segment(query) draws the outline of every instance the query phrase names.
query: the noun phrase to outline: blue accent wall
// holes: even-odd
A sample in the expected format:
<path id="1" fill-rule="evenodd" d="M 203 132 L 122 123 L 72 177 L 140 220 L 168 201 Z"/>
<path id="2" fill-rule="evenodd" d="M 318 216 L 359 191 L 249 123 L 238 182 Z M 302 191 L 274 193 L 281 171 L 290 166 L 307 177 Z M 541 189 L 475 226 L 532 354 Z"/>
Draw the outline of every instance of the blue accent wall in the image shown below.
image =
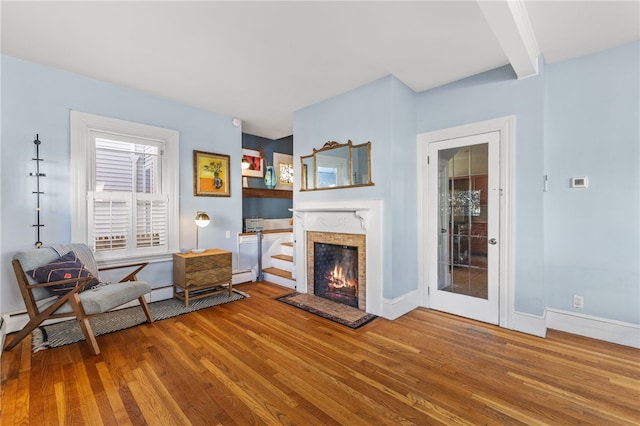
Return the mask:
<path id="1" fill-rule="evenodd" d="M 266 219 L 275 219 L 288 218 L 293 215 L 289 210 L 293 205 L 293 199 L 269 198 L 254 198 L 251 197 L 243 199 L 243 218 L 258 217 Z M 243 148 L 257 150 L 262 147 L 265 157 L 265 165 L 274 165 L 273 158 L 273 153 L 289 154 L 293 155 L 293 136 L 273 140 L 258 136 L 242 133 L 242 144 Z M 247 177 L 248 187 L 265 189 L 264 178 Z"/>
<path id="2" fill-rule="evenodd" d="M 44 194 L 42 198 L 42 240 L 46 245 L 56 243 L 69 243 L 71 237 L 69 111 L 74 110 L 178 130 L 180 137 L 180 184 L 180 243 L 181 247 L 194 247 L 196 236 L 195 215 L 198 210 L 206 211 L 212 218 L 212 223 L 200 232 L 200 246 L 209 248 L 218 247 L 237 253 L 236 238 L 225 238 L 225 230 L 235 235 L 242 230 L 241 155 L 241 129 L 232 126 L 230 117 L 190 107 L 108 83 L 49 68 L 4 55 L 1 59 L 2 104 L 1 159 L 2 236 L 0 248 L 0 263 L 5 266 L 0 270 L 1 312 L 9 312 L 25 309 L 10 264 L 14 251 L 33 247 L 36 235 L 32 225 L 35 221 L 35 180 L 27 175 L 34 170 L 34 163 L 31 159 L 35 154 L 33 140 L 37 132 L 42 142 L 40 152 L 43 159 L 42 170 L 47 175 L 42 180 Z M 231 197 L 193 197 L 193 150 L 197 150 L 230 155 L 232 172 Z M 172 262 L 159 262 L 148 266 L 139 276 L 157 286 L 172 284 Z M 234 266 L 237 258 L 234 254 Z"/>
<path id="3" fill-rule="evenodd" d="M 545 112 L 545 171 L 549 177 L 548 191 L 545 195 L 545 243 L 544 258 L 547 307 L 640 324 L 640 43 L 633 43 L 628 45 L 561 63 L 547 66 Z M 569 184 L 570 178 L 588 176 L 588 189 L 572 189 Z M 584 309 L 572 308 L 572 295 L 584 296 Z"/>

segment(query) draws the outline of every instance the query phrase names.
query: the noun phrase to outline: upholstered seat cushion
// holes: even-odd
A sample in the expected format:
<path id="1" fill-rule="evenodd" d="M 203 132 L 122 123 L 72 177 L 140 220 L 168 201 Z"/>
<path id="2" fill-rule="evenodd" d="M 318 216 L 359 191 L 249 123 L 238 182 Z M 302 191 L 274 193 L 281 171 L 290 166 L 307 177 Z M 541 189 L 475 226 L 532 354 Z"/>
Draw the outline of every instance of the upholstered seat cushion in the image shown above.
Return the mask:
<path id="1" fill-rule="evenodd" d="M 143 281 L 130 281 L 126 282 L 100 285 L 89 290 L 79 293 L 80 299 L 85 312 L 88 315 L 106 312 L 114 308 L 131 301 L 151 291 L 151 285 Z M 54 296 L 36 302 L 41 312 L 56 301 L 58 298 Z M 73 313 L 71 305 L 67 302 L 58 309 L 55 313 Z"/>

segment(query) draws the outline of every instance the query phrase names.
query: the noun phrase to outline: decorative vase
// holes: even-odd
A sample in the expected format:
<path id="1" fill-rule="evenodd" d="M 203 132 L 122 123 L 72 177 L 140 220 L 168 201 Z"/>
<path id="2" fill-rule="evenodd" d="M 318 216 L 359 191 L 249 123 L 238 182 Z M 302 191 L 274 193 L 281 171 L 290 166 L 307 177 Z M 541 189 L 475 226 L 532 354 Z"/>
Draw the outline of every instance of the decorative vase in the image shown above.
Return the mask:
<path id="1" fill-rule="evenodd" d="M 222 188 L 224 181 L 219 177 L 219 173 L 215 171 L 214 176 L 214 186 L 217 190 L 218 189 Z"/>
<path id="2" fill-rule="evenodd" d="M 265 170 L 265 175 L 264 179 L 265 185 L 268 189 L 274 189 L 276 185 L 276 175 L 275 170 L 273 166 L 267 166 Z"/>

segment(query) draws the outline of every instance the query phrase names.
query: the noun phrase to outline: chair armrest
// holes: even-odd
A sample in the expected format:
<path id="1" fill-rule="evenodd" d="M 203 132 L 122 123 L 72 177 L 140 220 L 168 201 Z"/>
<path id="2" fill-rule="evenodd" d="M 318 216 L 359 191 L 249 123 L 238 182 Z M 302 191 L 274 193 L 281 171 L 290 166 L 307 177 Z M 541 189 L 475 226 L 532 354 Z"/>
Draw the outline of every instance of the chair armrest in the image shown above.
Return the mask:
<path id="1" fill-rule="evenodd" d="M 114 266 L 109 267 L 99 268 L 99 271 L 103 271 L 110 270 L 125 268 L 133 267 L 137 267 L 137 268 L 119 281 L 120 282 L 133 281 L 137 281 L 137 276 L 136 278 L 137 273 L 141 271 L 141 270 L 148 265 L 148 262 L 144 262 L 142 263 L 130 264 Z"/>

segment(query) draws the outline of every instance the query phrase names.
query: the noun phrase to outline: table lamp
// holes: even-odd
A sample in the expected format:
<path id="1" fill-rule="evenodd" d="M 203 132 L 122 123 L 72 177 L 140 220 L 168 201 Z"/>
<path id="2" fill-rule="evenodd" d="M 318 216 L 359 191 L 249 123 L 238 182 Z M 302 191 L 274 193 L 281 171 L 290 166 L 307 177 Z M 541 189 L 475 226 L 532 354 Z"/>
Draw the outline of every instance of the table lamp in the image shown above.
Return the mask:
<path id="1" fill-rule="evenodd" d="M 192 250 L 192 253 L 202 253 L 207 249 L 199 249 L 199 229 L 206 226 L 210 223 L 210 219 L 208 215 L 204 212 L 198 211 L 195 218 L 195 222 L 197 226 L 196 231 L 196 248 Z"/>

